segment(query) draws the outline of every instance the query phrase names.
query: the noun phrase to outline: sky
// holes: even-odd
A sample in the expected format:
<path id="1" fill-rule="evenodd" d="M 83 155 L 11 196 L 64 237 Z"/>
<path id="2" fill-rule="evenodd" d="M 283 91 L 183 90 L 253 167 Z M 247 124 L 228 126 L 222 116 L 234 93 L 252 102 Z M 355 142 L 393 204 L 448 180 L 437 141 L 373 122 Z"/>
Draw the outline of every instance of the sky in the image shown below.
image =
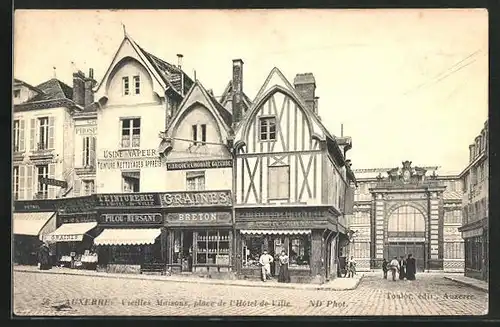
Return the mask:
<path id="1" fill-rule="evenodd" d="M 232 75 L 232 58 L 244 60 L 243 91 L 253 100 L 273 67 L 278 67 L 292 84 L 296 73 L 312 72 L 315 77 L 319 99 L 319 113 L 325 126 L 336 136 L 340 136 L 342 123 L 344 135 L 352 137 L 353 147 L 347 154 L 353 169 L 400 167 L 403 160 L 411 160 L 415 166 L 439 166 L 439 174 L 453 174 L 461 172 L 468 163 L 468 146 L 480 132 L 488 116 L 488 12 L 482 9 L 419 9 L 275 10 L 50 10 L 16 10 L 14 18 L 14 76 L 34 86 L 55 76 L 71 86 L 73 71 L 93 68 L 95 80 L 101 80 L 124 36 L 123 29 L 145 50 L 175 65 L 178 52 L 184 55 L 182 67 L 192 78 L 195 70 L 198 81 L 217 95 L 221 95 Z"/>

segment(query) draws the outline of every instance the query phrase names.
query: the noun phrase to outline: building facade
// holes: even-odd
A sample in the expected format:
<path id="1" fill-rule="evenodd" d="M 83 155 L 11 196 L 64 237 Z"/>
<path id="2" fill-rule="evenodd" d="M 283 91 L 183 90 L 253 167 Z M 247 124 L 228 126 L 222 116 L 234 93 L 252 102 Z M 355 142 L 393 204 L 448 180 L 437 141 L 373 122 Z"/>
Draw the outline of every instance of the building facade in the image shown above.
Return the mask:
<path id="1" fill-rule="evenodd" d="M 462 196 L 460 179 L 456 176 L 436 176 L 437 167 L 413 167 L 410 161 L 404 161 L 401 167 L 389 169 L 355 169 L 358 185 L 355 194 L 354 211 L 349 223 L 349 228 L 354 232 L 349 249 L 349 254 L 355 257 L 358 263 L 358 269 L 364 271 L 380 269 L 383 258 L 389 260 L 396 256 L 412 254 L 417 263 L 417 271 L 448 271 L 452 272 L 463 271 L 463 246 L 458 229 L 461 221 L 460 200 Z"/>
<path id="2" fill-rule="evenodd" d="M 465 275 L 471 277 L 483 280 L 489 280 L 488 272 L 489 264 L 489 199 L 488 195 L 489 185 L 488 135 L 488 121 L 486 121 L 481 132 L 475 139 L 473 144 L 469 145 L 469 163 L 460 175 L 463 185 L 463 197 L 462 201 L 463 211 L 463 222 L 460 230 L 465 243 Z"/>
<path id="3" fill-rule="evenodd" d="M 264 83 L 246 114 L 238 113 L 242 99 L 236 94 L 232 104 L 235 123 L 235 176 L 234 187 L 237 270 L 240 275 L 246 278 L 260 278 L 258 259 L 264 249 L 276 257 L 284 250 L 290 257 L 290 272 L 292 281 L 322 282 L 337 275 L 338 243 L 347 240 L 347 229 L 345 221 L 350 185 L 354 178 L 343 151 L 346 145 L 337 143 L 336 139 L 326 130 L 318 117 L 314 91 L 316 86 L 312 74 L 297 74 L 293 87 L 278 69 L 274 68 Z M 279 267 L 275 265 L 271 269 L 271 274 L 278 274 Z M 242 117 L 241 122 L 235 117 Z"/>

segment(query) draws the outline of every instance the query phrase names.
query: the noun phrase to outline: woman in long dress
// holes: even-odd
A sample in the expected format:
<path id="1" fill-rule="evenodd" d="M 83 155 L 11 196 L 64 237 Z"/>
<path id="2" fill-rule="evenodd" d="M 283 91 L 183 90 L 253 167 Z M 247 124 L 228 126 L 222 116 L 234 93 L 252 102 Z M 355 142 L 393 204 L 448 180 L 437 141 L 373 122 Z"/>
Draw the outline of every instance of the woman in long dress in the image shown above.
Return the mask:
<path id="1" fill-rule="evenodd" d="M 290 276 L 288 267 L 289 265 L 289 258 L 286 253 L 285 251 L 282 251 L 279 257 L 279 271 L 278 282 L 286 283 L 290 283 Z"/>

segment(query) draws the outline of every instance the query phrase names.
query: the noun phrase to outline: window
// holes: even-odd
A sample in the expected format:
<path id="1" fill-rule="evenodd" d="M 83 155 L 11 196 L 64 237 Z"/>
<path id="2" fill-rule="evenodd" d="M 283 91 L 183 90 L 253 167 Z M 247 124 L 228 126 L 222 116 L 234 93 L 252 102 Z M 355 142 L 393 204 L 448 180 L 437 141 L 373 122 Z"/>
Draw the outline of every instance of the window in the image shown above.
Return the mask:
<path id="1" fill-rule="evenodd" d="M 206 139 L 206 124 L 202 124 L 201 127 L 201 137 L 202 145 L 205 145 Z"/>
<path id="2" fill-rule="evenodd" d="M 290 237 L 289 246 L 289 251 L 288 251 L 290 262 L 290 266 L 305 266 L 309 265 L 310 257 L 310 235 L 298 235 L 296 236 Z"/>
<path id="3" fill-rule="evenodd" d="M 94 181 L 92 180 L 83 180 L 82 183 L 84 194 L 82 195 L 90 195 L 94 193 L 95 193 L 94 185 Z"/>
<path id="4" fill-rule="evenodd" d="M 129 95 L 129 77 L 123 77 L 122 80 L 123 91 L 123 95 Z"/>
<path id="5" fill-rule="evenodd" d="M 38 119 L 39 132 L 38 135 L 38 145 L 37 149 L 40 150 L 44 150 L 49 148 L 49 121 L 48 117 L 43 117 Z"/>
<path id="6" fill-rule="evenodd" d="M 276 138 L 276 118 L 274 117 L 263 117 L 259 119 L 259 123 L 260 139 L 262 141 L 274 141 Z"/>
<path id="7" fill-rule="evenodd" d="M 20 90 L 14 90 L 14 96 L 15 98 L 19 98 L 20 96 Z"/>
<path id="8" fill-rule="evenodd" d="M 133 193 L 140 192 L 140 172 L 136 171 L 129 171 L 125 172 L 122 172 L 122 191 L 125 193 Z"/>
<path id="9" fill-rule="evenodd" d="M 415 208 L 410 206 L 401 206 L 392 212 L 388 220 L 388 237 L 425 237 L 425 219 L 422 213 Z"/>
<path id="10" fill-rule="evenodd" d="M 197 145 L 197 125 L 192 125 L 192 136 L 194 143 L 194 145 Z"/>
<path id="11" fill-rule="evenodd" d="M 140 145 L 140 118 L 135 118 L 131 119 L 121 119 L 122 129 L 121 146 L 122 148 L 139 147 Z"/>
<path id="12" fill-rule="evenodd" d="M 20 177 L 19 166 L 15 166 L 13 169 L 13 190 L 14 200 L 18 200 L 20 197 Z"/>
<path id="13" fill-rule="evenodd" d="M 186 174 L 187 190 L 190 191 L 201 191 L 205 190 L 205 172 L 203 171 L 199 171 L 197 172 L 187 172 Z"/>
<path id="14" fill-rule="evenodd" d="M 135 94 L 140 94 L 140 76 L 134 76 L 133 78 L 134 80 Z"/>
<path id="15" fill-rule="evenodd" d="M 48 197 L 48 186 L 46 183 L 42 183 L 41 180 L 44 178 L 48 178 L 48 165 L 40 165 L 36 166 L 38 184 L 37 193 L 38 198 L 47 199 Z"/>
<path id="16" fill-rule="evenodd" d="M 201 145 L 205 145 L 206 141 L 206 124 L 202 124 L 200 125 L 192 125 L 192 138 L 194 142 L 192 143 L 195 145 L 199 145 L 197 144 L 201 143 Z M 198 133 L 198 130 L 200 130 L 200 133 Z M 200 138 L 201 136 L 201 140 Z"/>
<path id="17" fill-rule="evenodd" d="M 289 166 L 272 166 L 268 168 L 268 198 L 276 200 L 281 199 L 289 199 L 289 183 L 290 179 L 289 172 Z"/>
<path id="18" fill-rule="evenodd" d="M 83 153 L 82 157 L 83 159 L 82 166 L 85 167 L 95 167 L 95 156 L 96 138 L 91 136 L 87 137 L 83 137 Z"/>
<path id="19" fill-rule="evenodd" d="M 14 145 L 13 151 L 16 152 L 20 151 L 20 121 L 18 120 L 14 120 L 13 125 L 13 147 Z"/>

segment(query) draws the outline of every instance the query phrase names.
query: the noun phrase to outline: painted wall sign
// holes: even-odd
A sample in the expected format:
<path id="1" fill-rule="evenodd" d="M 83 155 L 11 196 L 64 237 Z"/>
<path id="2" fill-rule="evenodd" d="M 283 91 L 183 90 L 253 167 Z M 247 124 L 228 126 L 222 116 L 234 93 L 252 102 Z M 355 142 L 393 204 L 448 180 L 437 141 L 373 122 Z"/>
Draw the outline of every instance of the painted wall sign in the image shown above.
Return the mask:
<path id="1" fill-rule="evenodd" d="M 182 226 L 187 225 L 192 225 L 215 224 L 231 224 L 231 214 L 228 212 L 191 212 L 189 213 L 168 213 L 166 216 L 166 223 L 169 225 L 178 225 Z"/>
<path id="2" fill-rule="evenodd" d="M 198 161 L 178 162 L 166 163 L 167 170 L 178 170 L 199 169 L 222 168 L 232 167 L 233 163 L 231 158 L 226 160 L 208 160 Z"/>
<path id="3" fill-rule="evenodd" d="M 60 187 L 65 188 L 67 188 L 68 185 L 66 181 L 59 180 L 51 178 L 41 177 L 39 177 L 38 180 L 40 183 L 48 185 Z"/>
<path id="4" fill-rule="evenodd" d="M 248 211 L 236 211 L 236 220 L 277 220 L 281 219 L 285 220 L 290 219 L 325 219 L 331 216 L 327 210 L 287 210 L 279 211 L 257 210 L 253 209 Z"/>
<path id="5" fill-rule="evenodd" d="M 299 220 L 295 221 L 274 221 L 244 222 L 236 223 L 236 228 L 241 229 L 272 229 L 295 228 L 305 228 L 309 229 L 314 228 L 334 228 L 332 224 L 331 224 L 326 221 L 307 221 Z"/>
<path id="6" fill-rule="evenodd" d="M 131 149 L 129 150 L 104 150 L 102 156 L 98 160 L 98 168 L 102 170 L 111 169 L 129 169 L 152 168 L 163 166 L 156 149 Z"/>
<path id="7" fill-rule="evenodd" d="M 75 242 L 82 241 L 83 239 L 83 235 L 79 234 L 80 235 L 49 235 L 45 236 L 45 240 L 51 242 Z"/>
<path id="8" fill-rule="evenodd" d="M 126 193 L 124 194 L 97 194 L 97 206 L 102 207 L 142 207 L 159 206 L 160 204 L 158 194 L 154 193 L 150 193 L 130 194 Z"/>
<path id="9" fill-rule="evenodd" d="M 481 236 L 483 235 L 483 228 L 480 228 L 476 229 L 467 231 L 463 231 L 462 234 L 463 239 L 468 238 L 474 237 Z"/>
<path id="10" fill-rule="evenodd" d="M 95 126 L 77 126 L 76 125 L 75 130 L 76 135 L 96 135 L 97 133 L 97 127 Z"/>
<path id="11" fill-rule="evenodd" d="M 162 224 L 162 215 L 159 213 L 144 213 L 138 214 L 102 214 L 100 217 L 100 223 L 105 224 Z"/>
<path id="12" fill-rule="evenodd" d="M 92 196 L 85 196 L 81 197 L 63 198 L 58 200 L 58 214 L 60 215 L 78 213 L 82 213 L 95 211 L 95 198 Z"/>
<path id="13" fill-rule="evenodd" d="M 195 206 L 199 207 L 210 206 L 230 206 L 232 202 L 231 199 L 231 195 L 230 191 L 205 191 L 201 192 L 177 192 L 165 193 L 161 195 L 161 202 L 162 206 L 167 207 L 190 207 Z"/>
<path id="14" fill-rule="evenodd" d="M 57 204 L 58 200 L 22 200 L 18 201 L 14 201 L 14 212 L 28 212 L 57 211 Z"/>
<path id="15" fill-rule="evenodd" d="M 61 224 L 74 223 L 94 222 L 97 221 L 97 215 L 95 214 L 86 214 L 88 215 L 82 214 L 84 215 L 78 214 L 80 215 L 72 216 L 62 216 L 58 215 L 57 217 L 59 220 Z"/>

